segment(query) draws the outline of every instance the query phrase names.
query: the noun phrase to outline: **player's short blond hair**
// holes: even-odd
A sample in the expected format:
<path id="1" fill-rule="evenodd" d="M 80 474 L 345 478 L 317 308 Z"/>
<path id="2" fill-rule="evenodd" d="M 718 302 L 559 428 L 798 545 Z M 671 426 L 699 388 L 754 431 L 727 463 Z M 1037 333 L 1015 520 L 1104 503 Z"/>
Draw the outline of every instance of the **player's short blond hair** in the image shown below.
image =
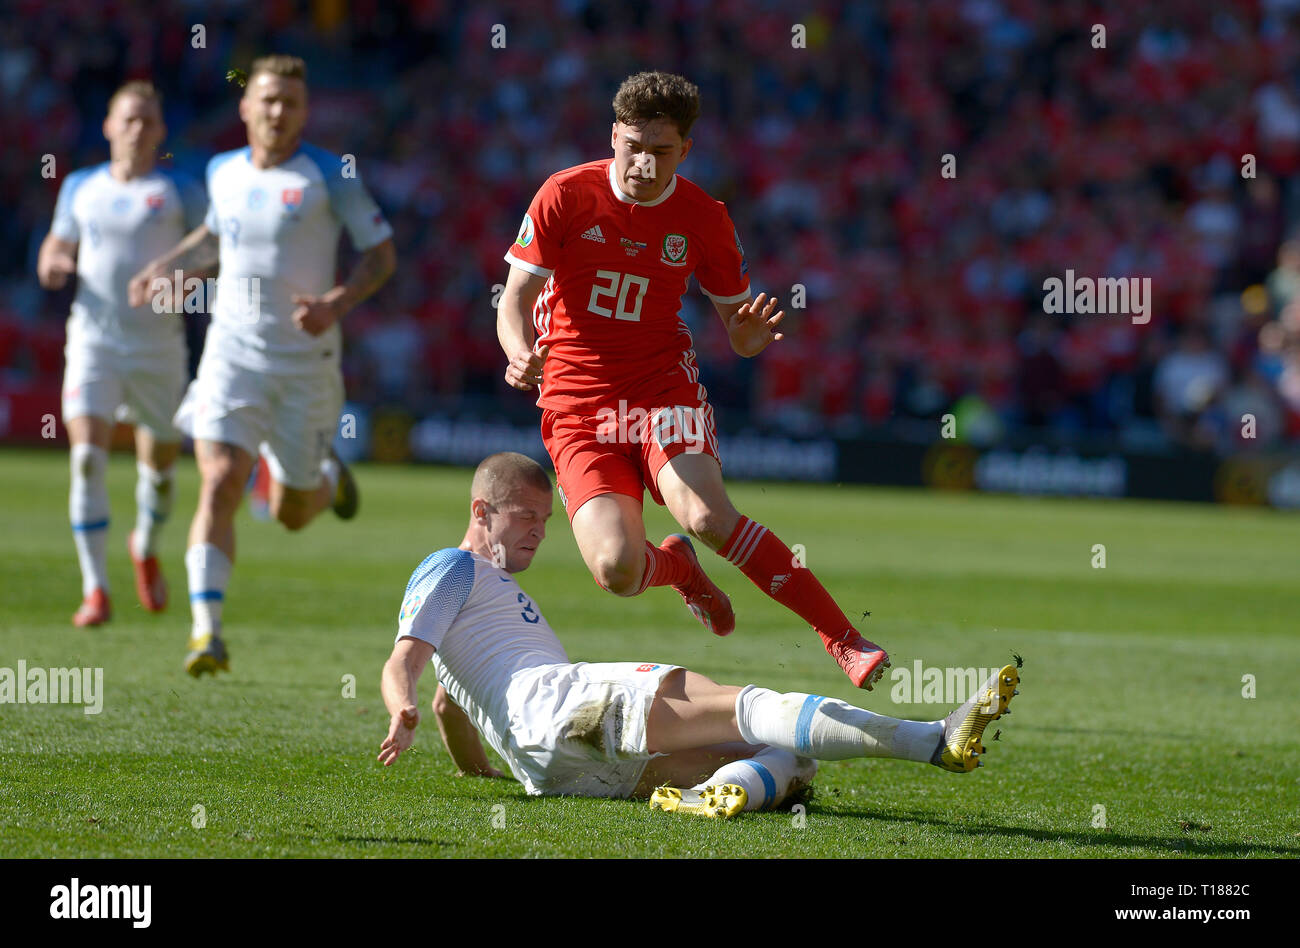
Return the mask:
<path id="1" fill-rule="evenodd" d="M 125 82 L 116 89 L 109 100 L 106 114 L 111 114 L 116 103 L 121 98 L 128 95 L 134 95 L 155 102 L 161 112 L 162 96 L 160 92 L 151 81 L 138 79 Z"/>
<path id="2" fill-rule="evenodd" d="M 514 452 L 500 452 L 487 457 L 478 466 L 474 474 L 471 486 L 471 500 L 482 499 L 494 507 L 506 504 L 520 488 L 526 487 L 548 492 L 552 490 L 550 478 L 540 464 L 525 455 Z"/>
<path id="3" fill-rule="evenodd" d="M 626 125 L 640 127 L 658 118 L 667 119 L 675 125 L 684 141 L 700 113 L 699 88 L 680 75 L 656 71 L 638 73 L 624 80 L 612 102 L 616 121 Z"/>
<path id="4" fill-rule="evenodd" d="M 306 82 L 306 62 L 301 58 L 284 54 L 274 54 L 258 58 L 251 64 L 247 80 L 249 87 L 257 75 L 265 73 L 288 78 L 295 78 Z"/>

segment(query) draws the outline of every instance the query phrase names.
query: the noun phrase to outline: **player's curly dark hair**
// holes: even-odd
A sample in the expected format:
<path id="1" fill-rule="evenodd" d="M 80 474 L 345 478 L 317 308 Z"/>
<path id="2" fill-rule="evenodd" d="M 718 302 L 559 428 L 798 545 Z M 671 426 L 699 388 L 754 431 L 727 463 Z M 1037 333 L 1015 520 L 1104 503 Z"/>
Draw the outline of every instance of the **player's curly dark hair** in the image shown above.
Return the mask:
<path id="1" fill-rule="evenodd" d="M 628 125 L 639 127 L 657 118 L 665 118 L 673 123 L 684 141 L 700 113 L 699 91 L 697 86 L 681 76 L 664 72 L 657 71 L 639 73 L 629 77 L 622 83 L 612 102 L 616 121 Z"/>

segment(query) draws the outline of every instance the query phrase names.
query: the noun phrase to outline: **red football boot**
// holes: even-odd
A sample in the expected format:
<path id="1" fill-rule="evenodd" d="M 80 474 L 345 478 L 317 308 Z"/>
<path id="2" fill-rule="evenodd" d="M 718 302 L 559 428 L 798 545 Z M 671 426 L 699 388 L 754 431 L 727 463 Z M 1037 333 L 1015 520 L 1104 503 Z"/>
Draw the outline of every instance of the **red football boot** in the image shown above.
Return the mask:
<path id="1" fill-rule="evenodd" d="M 729 599 L 716 584 L 712 582 L 700 567 L 690 539 L 682 534 L 673 534 L 665 539 L 660 548 L 682 554 L 690 560 L 694 567 L 694 575 L 686 584 L 672 586 L 682 597 L 692 614 L 710 631 L 719 636 L 729 635 L 735 629 L 735 616 Z"/>
<path id="2" fill-rule="evenodd" d="M 149 612 L 161 612 L 167 607 L 167 586 L 156 557 L 150 556 L 142 560 L 136 557 L 132 540 L 132 533 L 128 533 L 127 542 L 128 552 L 134 568 L 137 595 L 142 606 Z"/>
<path id="3" fill-rule="evenodd" d="M 883 649 L 861 636 L 855 629 L 846 638 L 833 640 L 821 633 L 827 652 L 833 656 L 856 687 L 871 691 L 891 664 L 887 654 Z"/>
<path id="4" fill-rule="evenodd" d="M 86 627 L 97 626 L 109 621 L 111 614 L 110 602 L 107 593 L 101 588 L 95 588 L 84 600 L 72 619 L 73 624 L 78 627 Z"/>

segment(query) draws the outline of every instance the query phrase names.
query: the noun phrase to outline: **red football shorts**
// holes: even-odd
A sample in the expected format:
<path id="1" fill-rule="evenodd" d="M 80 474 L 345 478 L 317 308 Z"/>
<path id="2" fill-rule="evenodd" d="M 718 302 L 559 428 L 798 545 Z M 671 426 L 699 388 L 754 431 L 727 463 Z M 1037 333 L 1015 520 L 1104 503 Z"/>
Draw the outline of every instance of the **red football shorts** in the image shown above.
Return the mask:
<path id="1" fill-rule="evenodd" d="M 541 424 L 542 439 L 555 467 L 561 499 L 570 518 L 591 498 L 606 493 L 622 494 L 643 500 L 643 489 L 648 489 L 656 504 L 664 505 L 656 483 L 659 471 L 670 459 L 685 453 L 707 454 L 720 462 L 712 408 L 706 401 L 692 405 L 662 406 L 650 409 L 620 405 L 618 410 L 606 409 L 595 415 L 579 415 L 544 409 Z"/>

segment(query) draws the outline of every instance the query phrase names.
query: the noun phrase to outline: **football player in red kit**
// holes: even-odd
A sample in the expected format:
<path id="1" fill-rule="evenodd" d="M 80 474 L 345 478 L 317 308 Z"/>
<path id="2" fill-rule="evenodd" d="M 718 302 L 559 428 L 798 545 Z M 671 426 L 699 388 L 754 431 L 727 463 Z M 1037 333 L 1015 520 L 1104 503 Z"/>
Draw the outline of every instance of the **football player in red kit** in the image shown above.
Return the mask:
<path id="1" fill-rule="evenodd" d="M 690 130 L 699 113 L 698 88 L 680 76 L 651 71 L 627 78 L 614 98 L 613 156 L 553 173 L 534 197 L 506 259 L 512 267 L 498 309 L 498 338 L 509 360 L 505 379 L 525 392 L 539 385 L 543 440 L 554 464 L 561 497 L 585 562 L 599 585 L 620 596 L 638 595 L 651 586 L 672 585 L 706 628 L 727 636 L 736 624 L 729 599 L 702 571 L 689 539 L 673 534 L 657 547 L 646 540 L 642 513 L 643 487 L 693 536 L 730 561 L 764 592 L 811 624 L 856 686 L 870 689 L 890 664 L 885 651 L 862 637 L 809 569 L 768 529 L 734 509 L 723 484 L 712 410 L 699 377 L 691 334 L 678 312 L 692 272 L 725 324 L 734 352 L 751 358 L 782 336 L 776 298 L 751 297 L 743 248 L 725 206 L 675 171 L 691 150 Z"/>

